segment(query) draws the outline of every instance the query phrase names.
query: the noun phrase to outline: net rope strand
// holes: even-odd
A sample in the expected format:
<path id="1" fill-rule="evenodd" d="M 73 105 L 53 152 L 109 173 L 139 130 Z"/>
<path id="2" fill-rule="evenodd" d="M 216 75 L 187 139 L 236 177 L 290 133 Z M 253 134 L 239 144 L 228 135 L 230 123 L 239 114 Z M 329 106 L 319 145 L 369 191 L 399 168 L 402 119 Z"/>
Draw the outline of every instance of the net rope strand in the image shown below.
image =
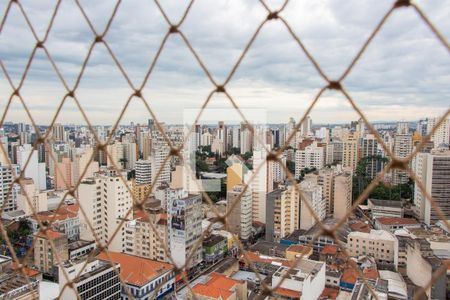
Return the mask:
<path id="1" fill-rule="evenodd" d="M 125 223 L 127 218 L 121 220 L 109 241 L 105 244 L 101 243 L 91 223 L 86 217 L 86 212 L 77 195 L 77 191 L 90 164 L 94 159 L 96 151 L 102 151 L 111 160 L 107 147 L 113 141 L 124 115 L 133 101 L 141 101 L 155 123 L 156 128 L 170 151 L 165 158 L 144 199 L 153 192 L 157 179 L 173 157 L 177 157 L 183 161 L 182 152 L 198 121 L 214 95 L 223 93 L 250 131 L 254 138 L 259 139 L 252 124 L 247 120 L 237 101 L 227 90 L 228 85 L 265 25 L 269 22 L 281 22 L 325 84 L 315 96 L 283 145 L 275 151 L 270 151 L 263 143 L 267 158 L 256 169 L 242 191 L 231 205 L 233 208 L 240 203 L 241 199 L 265 162 L 271 160 L 279 163 L 296 191 L 303 199 L 302 192 L 288 168 L 281 163 L 280 156 L 294 138 L 302 123 L 320 100 L 325 90 L 336 90 L 341 93 L 389 156 L 391 160 L 363 191 L 343 218 L 332 228 L 327 229 L 306 200 L 305 205 L 319 224 L 320 230 L 307 245 L 312 246 L 320 235 L 325 234 L 331 237 L 339 247 L 345 256 L 349 258 L 345 245 L 338 239 L 336 233 L 357 207 L 374 189 L 386 174 L 395 169 L 404 170 L 415 183 L 439 218 L 445 225 L 450 226 L 441 209 L 414 172 L 408 165 L 431 138 L 436 131 L 450 115 L 450 108 L 445 112 L 431 130 L 406 158 L 396 157 L 389 148 L 352 97 L 346 90 L 343 83 L 389 18 L 399 9 L 413 9 L 418 17 L 430 30 L 439 43 L 450 52 L 450 46 L 447 40 L 418 5 L 407 0 L 396 0 L 381 18 L 354 57 L 336 81 L 331 80 L 296 32 L 281 14 L 288 9 L 290 1 L 286 0 L 276 9 L 271 8 L 264 0 L 258 0 L 266 13 L 266 17 L 259 22 L 222 84 L 218 84 L 214 77 L 182 29 L 183 24 L 195 4 L 195 0 L 190 0 L 177 23 L 170 19 L 166 11 L 158 0 L 153 1 L 167 24 L 167 29 L 142 79 L 141 84 L 136 87 L 106 39 L 109 31 L 121 6 L 121 0 L 116 1 L 103 30 L 98 30 L 93 24 L 80 1 L 74 0 L 92 34 L 93 38 L 71 89 L 46 45 L 56 17 L 61 10 L 61 0 L 56 2 L 41 40 L 20 0 L 10 0 L 6 6 L 0 24 L 0 36 L 8 21 L 8 17 L 13 9 L 18 9 L 35 41 L 27 60 L 22 74 L 16 85 L 0 57 L 1 71 L 12 91 L 7 100 L 0 122 L 2 128 L 13 102 L 18 102 L 28 118 L 37 135 L 37 140 L 33 145 L 31 153 L 19 174 L 15 174 L 4 147 L 0 143 L 0 151 L 7 159 L 6 167 L 12 168 L 14 183 L 19 185 L 24 192 L 24 196 L 40 226 L 39 232 L 45 235 L 48 229 L 52 228 L 54 218 L 45 226 L 41 223 L 23 184 L 24 175 L 33 154 L 39 145 L 43 145 L 48 150 L 49 158 L 55 165 L 55 172 L 61 176 L 66 186 L 70 187 L 58 204 L 59 209 L 70 194 L 80 206 L 79 214 L 84 217 L 99 249 L 105 251 L 108 260 L 114 266 L 107 247 Z M 161 124 L 151 104 L 142 92 L 149 81 L 166 43 L 171 35 L 178 35 L 213 87 L 205 99 L 193 124 L 179 147 L 174 145 Z M 102 45 L 131 90 L 105 142 L 100 140 L 89 118 L 77 97 L 77 92 L 94 50 L 98 43 Z M 57 164 L 57 160 L 52 151 L 52 143 L 51 130 L 68 101 L 74 102 L 95 142 L 94 150 L 76 183 L 71 187 Z M 47 130 L 42 135 L 27 105 L 27 101 L 20 93 L 38 51 L 42 51 L 65 90 L 65 94 L 57 106 Z M 32 246 L 21 261 L 17 256 L 4 224 L 0 223 L 0 232 L 14 261 L 30 287 L 31 282 L 24 269 L 30 258 L 36 238 L 34 235 Z M 241 253 L 241 257 L 261 281 L 262 295 L 271 295 L 281 285 L 285 278 L 275 287 L 268 286 L 262 279 L 257 269 L 250 260 L 241 241 L 237 240 L 237 245 Z M 133 201 L 133 206 L 126 213 L 126 217 L 132 217 L 135 209 L 141 210 L 148 218 L 148 212 L 143 208 L 144 201 L 139 201 L 135 198 L 129 183 L 120 172 L 120 168 L 112 160 L 112 168 L 118 171 L 119 177 Z M 194 298 L 197 298 L 187 277 L 182 271 L 192 260 L 195 248 L 203 243 L 206 234 L 202 234 L 190 252 L 184 265 L 175 267 L 175 271 L 181 278 Z M 207 193 L 203 191 L 201 194 L 216 216 L 217 221 L 222 222 L 225 226 L 231 210 L 221 215 Z M 448 266 L 447 261 L 433 275 L 431 281 L 415 296 L 416 300 L 443 274 Z M 362 272 L 356 265 L 351 264 L 373 297 L 378 297 Z M 86 263 L 73 280 L 69 280 L 67 274 L 63 271 L 63 275 L 67 281 L 60 294 L 68 287 L 75 291 L 73 282 L 78 279 L 85 267 Z M 114 271 L 119 275 L 121 284 L 129 298 L 133 298 L 115 266 Z M 174 265 L 174 260 L 167 246 L 163 243 L 168 261 Z M 153 224 L 149 222 L 158 242 L 164 241 Z M 303 252 L 290 267 L 291 271 L 304 257 Z M 166 281 L 164 281 L 155 290 L 155 296 Z M 56 254 L 55 246 L 50 239 L 50 246 Z M 191 177 L 195 172 L 188 167 Z M 12 184 L 7 194 L 12 195 Z M 210 222 L 206 232 L 213 228 Z M 2 212 L 6 204 L 6 200 L 0 209 Z M 61 263 L 60 258 L 56 255 L 56 260 Z"/>

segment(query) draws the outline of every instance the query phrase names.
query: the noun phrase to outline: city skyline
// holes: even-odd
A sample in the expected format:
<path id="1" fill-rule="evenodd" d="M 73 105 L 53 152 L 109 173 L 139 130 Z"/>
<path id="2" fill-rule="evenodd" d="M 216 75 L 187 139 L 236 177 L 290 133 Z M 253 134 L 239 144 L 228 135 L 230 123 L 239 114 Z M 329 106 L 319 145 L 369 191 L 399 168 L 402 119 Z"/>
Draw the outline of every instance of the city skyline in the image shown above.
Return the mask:
<path id="1" fill-rule="evenodd" d="M 400 115 L 406 120 L 415 120 L 423 117 L 423 106 L 427 106 L 427 115 L 441 116 L 448 108 L 449 89 L 447 84 L 450 65 L 444 47 L 438 43 L 430 30 L 424 26 L 414 11 L 398 9 L 387 21 L 343 83 L 370 121 L 380 120 L 393 121 Z M 241 108 L 264 108 L 270 111 L 269 123 L 283 122 L 287 113 L 300 118 L 324 82 L 284 27 L 277 22 L 268 22 L 264 26 L 226 89 Z M 339 77 L 357 53 L 391 3 L 343 2 L 302 3 L 292 2 L 282 14 L 330 79 Z M 263 6 L 255 1 L 243 5 L 225 1 L 216 3 L 217 10 L 211 10 L 207 3 L 195 2 L 181 28 L 216 82 L 223 82 L 253 33 L 266 16 Z M 158 118 L 167 123 L 179 123 L 184 109 L 200 108 L 213 87 L 191 53 L 179 36 L 170 35 L 152 74 L 142 93 Z M 134 85 L 139 86 L 167 29 L 164 19 L 151 2 L 142 9 L 131 0 L 122 4 L 105 38 Z M 113 124 L 132 92 L 103 45 L 96 44 L 76 94 L 90 121 L 96 124 Z M 73 85 L 93 37 L 80 12 L 71 2 L 63 2 L 46 43 L 48 50 L 69 86 Z M 36 123 L 48 123 L 66 92 L 43 54 L 38 48 L 21 92 Z M 35 42 L 17 8 L 13 7 L 6 20 L 0 43 L 0 51 L 5 67 L 14 83 L 18 82 Z M 318 122 L 338 122 L 343 119 L 355 119 L 359 118 L 341 94 L 327 90 L 310 114 Z M 450 22 L 445 14 L 448 3 L 419 1 L 421 6 L 445 37 L 449 34 Z M 39 37 L 43 35 L 53 2 L 36 4 L 22 3 Z M 98 32 L 104 27 L 108 15 L 99 12 L 112 12 L 113 3 L 85 3 L 85 10 Z M 150 116 L 141 102 L 133 101 L 124 116 L 125 122 Z M 60 119 L 74 122 L 83 119 L 70 97 L 61 110 Z M 14 101 L 5 118 L 12 121 L 27 118 L 18 101 Z M 177 20 L 186 7 L 172 2 L 163 4 L 171 20 Z M 220 94 L 215 94 L 207 107 L 232 108 L 231 103 Z M 4 107 L 12 92 L 2 72 L 0 94 Z M 273 8 L 278 7 L 279 2 L 268 4 Z M 208 10 L 209 18 L 200 17 Z"/>

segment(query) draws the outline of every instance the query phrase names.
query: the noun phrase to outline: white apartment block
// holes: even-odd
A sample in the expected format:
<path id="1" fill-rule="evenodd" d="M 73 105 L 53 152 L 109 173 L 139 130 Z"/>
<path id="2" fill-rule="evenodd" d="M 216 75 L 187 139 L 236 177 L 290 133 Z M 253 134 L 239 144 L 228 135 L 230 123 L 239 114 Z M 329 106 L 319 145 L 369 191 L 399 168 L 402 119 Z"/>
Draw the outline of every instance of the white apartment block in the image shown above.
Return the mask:
<path id="1" fill-rule="evenodd" d="M 13 184 L 14 176 L 19 176 L 19 166 L 15 165 L 8 166 L 0 164 L 0 204 L 5 212 L 15 210 L 17 207 L 17 201 L 18 193 L 20 189 L 19 185 Z"/>
<path id="2" fill-rule="evenodd" d="M 442 144 L 449 145 L 450 143 L 450 119 L 448 118 L 442 122 L 440 126 L 436 128 L 435 132 L 432 135 L 430 140 L 434 142 L 435 147 L 437 147 Z M 439 120 L 439 118 L 428 118 L 427 127 L 427 134 L 430 134 L 432 130 L 437 124 Z"/>
<path id="3" fill-rule="evenodd" d="M 179 267 L 183 267 L 186 263 L 186 268 L 188 269 L 198 264 L 202 261 L 202 245 L 197 242 L 201 238 L 202 232 L 202 221 L 203 217 L 202 206 L 202 200 L 201 195 L 188 194 L 183 197 L 184 198 L 173 199 L 168 208 L 169 214 L 169 236 L 170 252 L 175 264 Z M 191 255 L 191 259 L 188 261 L 186 260 Z"/>
<path id="4" fill-rule="evenodd" d="M 411 154 L 412 148 L 412 134 L 396 134 L 394 138 L 394 153 L 396 157 L 400 158 L 404 158 Z M 406 172 L 407 171 L 395 169 L 393 171 L 392 180 L 394 185 L 405 183 L 408 181 L 408 176 Z"/>
<path id="5" fill-rule="evenodd" d="M 432 150 L 432 153 L 418 153 L 416 157 L 416 162 L 415 171 L 418 178 L 424 185 L 427 192 L 441 209 L 446 219 L 450 219 L 450 150 Z M 437 212 L 433 209 L 431 204 L 416 184 L 414 193 L 416 214 L 417 218 L 429 225 L 435 224 L 439 219 Z"/>
<path id="6" fill-rule="evenodd" d="M 291 270 L 286 266 L 282 266 L 272 275 L 272 288 L 280 284 L 280 288 L 298 293 L 298 297 L 300 300 L 319 299 L 319 298 L 325 287 L 326 277 L 326 268 L 325 263 L 307 259 L 303 259 Z M 277 290 L 275 290 L 275 294 L 277 294 Z"/>
<path id="7" fill-rule="evenodd" d="M 24 171 L 24 177 L 32 178 L 36 186 L 40 190 L 46 190 L 46 168 L 45 163 L 39 163 L 38 158 L 38 151 L 33 151 L 33 148 L 31 144 L 26 144 L 17 148 L 16 154 L 17 156 L 17 163 L 20 167 L 20 171 Z M 26 164 L 26 169 L 24 168 Z"/>
<path id="8" fill-rule="evenodd" d="M 374 257 L 377 263 L 390 265 L 394 265 L 397 270 L 398 263 L 398 256 L 399 250 L 397 237 L 389 232 L 382 230 L 371 230 L 370 233 L 361 232 L 353 231 L 355 232 L 350 232 L 347 238 L 347 248 L 349 255 L 357 257 L 359 256 L 366 255 Z"/>
<path id="9" fill-rule="evenodd" d="M 133 216 L 129 212 L 132 207 L 132 198 L 127 188 L 118 175 L 113 174 L 104 175 L 94 178 L 89 178 L 82 181 L 78 190 L 79 203 L 86 213 L 86 218 L 80 213 L 81 230 L 81 238 L 88 240 L 95 239 L 88 224 L 89 222 L 94 229 L 98 239 L 103 243 L 110 243 L 108 249 L 111 251 L 123 252 L 125 248 L 125 225 L 120 221 L 129 219 Z M 118 232 L 114 235 L 116 229 Z"/>
<path id="10" fill-rule="evenodd" d="M 266 194 L 273 189 L 273 182 L 270 182 L 269 179 L 268 164 L 266 160 L 266 151 L 263 149 L 254 149 L 253 154 L 253 160 L 254 172 L 259 168 L 258 172 L 254 175 L 253 179 L 250 184 L 252 192 L 252 215 L 253 221 L 258 221 L 266 224 Z"/>
<path id="11" fill-rule="evenodd" d="M 232 190 L 227 192 L 227 212 L 231 210 L 231 212 L 228 217 L 227 220 L 228 231 L 232 232 L 233 234 L 238 235 L 240 239 L 244 240 L 248 240 L 250 238 L 252 229 L 252 193 L 250 187 L 244 192 L 245 185 L 235 185 Z M 237 201 L 239 201 L 235 205 L 233 204 Z M 242 193 L 242 195 L 239 199 L 239 197 Z"/>
<path id="12" fill-rule="evenodd" d="M 300 229 L 307 230 L 314 226 L 317 222 L 313 215 L 312 210 L 317 217 L 319 221 L 325 220 L 326 214 L 326 204 L 323 198 L 322 193 L 322 187 L 311 181 L 305 180 L 300 183 L 301 196 L 300 213 Z M 307 204 L 307 203 L 309 204 L 309 209 Z"/>
<path id="13" fill-rule="evenodd" d="M 139 185 L 147 184 L 151 184 L 152 178 L 152 165 L 150 160 L 138 160 L 135 165 L 135 176 L 136 184 Z"/>
<path id="14" fill-rule="evenodd" d="M 300 178 L 301 172 L 303 169 L 308 168 L 308 169 L 315 168 L 318 170 L 324 167 L 324 160 L 325 156 L 324 147 L 319 147 L 315 140 L 311 145 L 307 146 L 302 150 L 297 150 L 295 153 L 295 177 L 296 179 Z"/>

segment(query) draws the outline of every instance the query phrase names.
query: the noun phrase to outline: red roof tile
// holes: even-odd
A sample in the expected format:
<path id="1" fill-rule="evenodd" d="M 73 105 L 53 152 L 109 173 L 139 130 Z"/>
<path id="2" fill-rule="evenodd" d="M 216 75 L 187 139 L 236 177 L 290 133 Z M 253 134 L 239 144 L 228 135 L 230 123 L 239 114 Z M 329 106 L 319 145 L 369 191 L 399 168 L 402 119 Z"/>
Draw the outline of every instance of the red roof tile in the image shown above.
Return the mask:
<path id="1" fill-rule="evenodd" d="M 126 282 L 137 286 L 141 286 L 152 280 L 157 277 L 173 269 L 173 265 L 152 260 L 140 257 L 117 252 L 113 252 L 109 251 L 109 258 L 106 252 L 101 252 L 96 258 L 106 261 L 110 261 L 109 259 L 116 263 L 120 263 L 120 274 L 122 279 Z"/>

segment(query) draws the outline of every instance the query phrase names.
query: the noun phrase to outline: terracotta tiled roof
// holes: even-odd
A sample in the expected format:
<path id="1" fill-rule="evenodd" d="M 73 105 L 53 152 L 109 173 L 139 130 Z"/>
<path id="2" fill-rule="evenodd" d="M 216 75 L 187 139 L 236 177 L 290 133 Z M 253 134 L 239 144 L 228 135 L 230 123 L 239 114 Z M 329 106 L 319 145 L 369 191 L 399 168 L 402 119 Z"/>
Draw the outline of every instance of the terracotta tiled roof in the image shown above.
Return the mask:
<path id="1" fill-rule="evenodd" d="M 336 299 L 339 293 L 339 289 L 325 287 L 319 299 Z"/>
<path id="2" fill-rule="evenodd" d="M 357 231 L 367 233 L 369 233 L 371 228 L 370 227 L 369 225 L 363 222 L 358 222 L 351 224 L 350 227 L 352 230 L 353 231 Z"/>
<path id="3" fill-rule="evenodd" d="M 270 264 L 273 262 L 281 264 L 284 266 L 290 266 L 294 263 L 285 259 L 273 258 L 268 256 L 260 255 L 258 253 L 250 251 L 245 251 L 246 256 L 242 255 L 241 256 L 241 260 L 242 258 L 245 262 L 246 261 L 245 257 L 246 258 L 251 262 L 258 262 L 263 263 Z"/>
<path id="4" fill-rule="evenodd" d="M 76 218 L 78 215 L 79 210 L 79 206 L 80 205 L 77 204 L 73 205 L 64 205 L 59 208 L 55 211 L 40 212 L 32 216 L 32 219 L 42 222 L 46 221 L 47 222 L 52 222 L 65 220 L 70 218 Z"/>
<path id="5" fill-rule="evenodd" d="M 209 275 L 209 280 L 207 283 L 203 284 L 200 283 L 194 286 L 193 290 L 196 295 L 200 295 L 218 299 L 220 295 L 221 299 L 227 299 L 233 294 L 232 289 L 238 284 L 242 284 L 245 282 L 241 281 L 232 279 L 222 274 L 214 272 Z"/>
<path id="6" fill-rule="evenodd" d="M 64 236 L 64 234 L 59 232 L 47 229 L 45 232 L 45 234 L 40 231 L 36 234 L 36 236 L 47 239 L 52 239 L 50 240 L 56 239 L 60 237 Z"/>
<path id="7" fill-rule="evenodd" d="M 359 275 L 359 273 L 354 268 L 348 267 L 350 268 L 345 269 L 341 278 L 341 280 L 342 282 L 355 284 Z"/>
<path id="8" fill-rule="evenodd" d="M 286 250 L 286 251 L 290 251 L 300 253 L 307 254 L 311 252 L 312 250 L 312 248 L 308 246 L 300 245 L 290 245 Z"/>
<path id="9" fill-rule="evenodd" d="M 70 205 L 62 205 L 56 212 L 60 214 L 69 213 L 78 214 L 80 208 L 79 204 L 74 204 Z"/>
<path id="10" fill-rule="evenodd" d="M 31 277 L 31 278 L 36 276 L 40 274 L 40 272 L 36 270 L 27 267 L 23 267 L 23 270 L 27 277 Z M 18 270 L 18 266 L 16 262 L 13 262 L 11 266 L 12 269 L 17 270 Z"/>
<path id="11" fill-rule="evenodd" d="M 192 292 L 197 295 L 199 295 L 215 299 L 223 299 L 225 300 L 230 298 L 233 294 L 232 292 L 225 290 L 221 289 L 211 288 L 209 286 L 199 283 L 192 288 Z"/>
<path id="12" fill-rule="evenodd" d="M 278 287 L 277 289 L 272 292 L 276 295 L 277 295 L 294 299 L 300 299 L 301 295 L 301 292 L 292 290 L 286 288 Z"/>
<path id="13" fill-rule="evenodd" d="M 116 263 L 120 263 L 120 274 L 122 279 L 127 283 L 135 285 L 140 286 L 144 285 L 155 278 L 173 269 L 173 265 L 152 260 L 135 256 L 117 252 L 108 251 L 109 257 L 105 252 L 101 252 L 96 258 L 103 260 L 108 261 L 110 256 L 112 261 Z"/>
<path id="14" fill-rule="evenodd" d="M 411 225 L 418 224 L 418 223 L 415 219 L 409 218 L 389 217 L 379 217 L 381 218 L 377 218 L 376 221 L 384 225 Z"/>
<path id="15" fill-rule="evenodd" d="M 336 245 L 325 245 L 323 249 L 321 250 L 321 254 L 328 255 L 332 255 L 336 254 L 338 250 L 338 246 Z"/>
<path id="16" fill-rule="evenodd" d="M 377 280 L 375 279 L 379 278 L 379 274 L 377 270 L 372 268 L 365 268 L 363 271 L 363 273 L 364 277 L 368 279 L 372 279 Z"/>

